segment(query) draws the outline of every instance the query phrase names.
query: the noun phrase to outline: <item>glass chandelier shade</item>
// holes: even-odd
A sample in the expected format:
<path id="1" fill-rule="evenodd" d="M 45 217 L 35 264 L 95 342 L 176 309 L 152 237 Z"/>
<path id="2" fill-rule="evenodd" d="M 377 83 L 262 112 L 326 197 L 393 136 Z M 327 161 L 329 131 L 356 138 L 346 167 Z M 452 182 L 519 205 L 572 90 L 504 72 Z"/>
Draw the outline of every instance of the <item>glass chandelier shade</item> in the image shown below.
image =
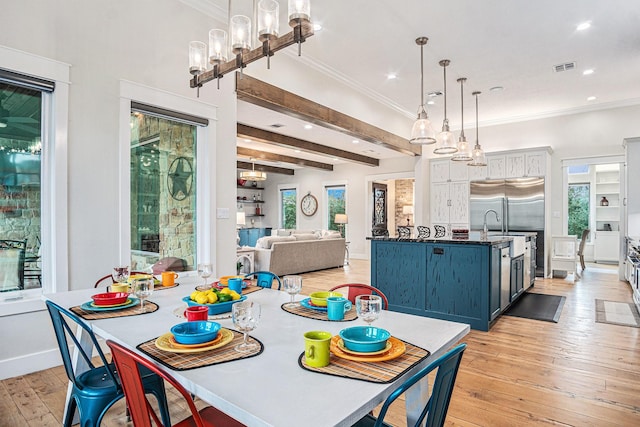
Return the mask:
<path id="1" fill-rule="evenodd" d="M 302 22 L 308 22 L 310 19 L 310 0 L 288 0 L 288 9 L 289 25 L 294 28 L 297 25 Z"/>
<path id="2" fill-rule="evenodd" d="M 279 5 L 277 1 L 273 0 L 260 0 L 258 4 L 258 19 L 257 23 L 258 27 L 258 39 L 261 41 L 268 40 L 272 40 L 278 37 L 279 31 Z"/>
<path id="3" fill-rule="evenodd" d="M 420 46 L 421 52 L 421 86 L 420 90 L 421 100 L 417 119 L 414 123 L 411 132 L 410 143 L 418 145 L 433 144 L 436 142 L 436 136 L 424 106 L 424 77 L 423 66 L 424 62 L 423 55 L 424 45 L 426 45 L 428 41 L 428 37 L 420 37 L 415 40 L 416 44 Z"/>
<path id="4" fill-rule="evenodd" d="M 472 161 L 467 164 L 470 166 L 476 166 L 478 167 L 487 165 L 485 154 L 479 143 L 478 128 L 478 95 L 482 92 L 476 91 L 472 93 L 476 98 L 475 102 L 476 104 L 476 142 L 472 152 Z"/>
<path id="5" fill-rule="evenodd" d="M 202 42 L 198 41 L 191 41 L 189 44 L 189 71 L 192 75 L 196 75 L 206 71 L 206 44 Z"/>
<path id="6" fill-rule="evenodd" d="M 235 15 L 231 17 L 230 23 L 231 47 L 232 52 L 237 55 L 237 54 L 247 52 L 251 49 L 251 19 L 244 15 Z"/>
<path id="7" fill-rule="evenodd" d="M 228 39 L 227 32 L 223 30 L 217 29 L 213 29 L 209 31 L 209 62 L 212 64 L 216 64 L 226 62 L 228 58 Z"/>
<path id="8" fill-rule="evenodd" d="M 451 154 L 458 151 L 454 136 L 449 127 L 449 122 L 447 116 L 447 101 L 446 78 L 446 67 L 450 64 L 450 60 L 440 60 L 439 64 L 443 67 L 444 79 L 444 116 L 442 130 L 437 136 L 437 145 L 433 152 L 436 154 Z"/>
<path id="9" fill-rule="evenodd" d="M 470 145 L 467 141 L 464 132 L 464 109 L 463 94 L 464 92 L 463 85 L 467 78 L 460 78 L 456 80 L 460 83 L 461 91 L 461 130 L 457 146 L 458 151 L 452 156 L 451 161 L 464 161 L 468 162 L 473 160 L 472 153 L 472 149 Z"/>

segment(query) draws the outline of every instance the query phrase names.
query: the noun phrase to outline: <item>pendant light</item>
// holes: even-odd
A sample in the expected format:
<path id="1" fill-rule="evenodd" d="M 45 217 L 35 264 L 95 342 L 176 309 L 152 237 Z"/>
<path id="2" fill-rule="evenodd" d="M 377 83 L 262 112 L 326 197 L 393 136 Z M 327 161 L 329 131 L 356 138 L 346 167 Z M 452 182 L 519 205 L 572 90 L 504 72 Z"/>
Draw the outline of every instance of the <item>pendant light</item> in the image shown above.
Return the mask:
<path id="1" fill-rule="evenodd" d="M 255 169 L 255 165 L 253 157 L 251 160 L 252 162 L 252 170 L 250 171 L 244 171 L 240 172 L 240 179 L 244 179 L 250 181 L 263 181 L 267 179 L 267 175 L 265 172 L 261 171 L 256 171 Z"/>
<path id="2" fill-rule="evenodd" d="M 415 40 L 416 44 L 420 46 L 421 52 L 421 84 L 420 95 L 421 103 L 419 108 L 417 120 L 414 122 L 411 133 L 411 137 L 409 141 L 412 144 L 434 144 L 436 140 L 435 132 L 432 126 L 425 109 L 424 98 L 424 78 L 423 65 L 424 61 L 423 56 L 423 50 L 428 41 L 428 37 L 420 37 Z"/>
<path id="3" fill-rule="evenodd" d="M 450 154 L 458 151 L 453 134 L 450 130 L 447 115 L 447 101 L 446 78 L 446 67 L 450 64 L 450 60 L 446 59 L 439 61 L 439 63 L 443 68 L 444 80 L 444 116 L 442 130 L 437 136 L 437 145 L 433 152 L 436 154 Z"/>
<path id="4" fill-rule="evenodd" d="M 460 78 L 456 80 L 460 83 L 461 91 L 461 129 L 459 139 L 457 146 L 458 151 L 452 156 L 451 161 L 465 161 L 467 162 L 473 160 L 471 147 L 467 141 L 464 132 L 464 118 L 463 95 L 464 91 L 463 86 L 464 82 L 466 82 L 467 78 Z"/>
<path id="5" fill-rule="evenodd" d="M 475 102 L 476 104 L 476 140 L 474 148 L 472 152 L 472 161 L 467 165 L 472 166 L 487 166 L 485 154 L 481 147 L 479 142 L 478 131 L 478 96 L 482 92 L 476 91 L 472 93 L 476 98 Z"/>

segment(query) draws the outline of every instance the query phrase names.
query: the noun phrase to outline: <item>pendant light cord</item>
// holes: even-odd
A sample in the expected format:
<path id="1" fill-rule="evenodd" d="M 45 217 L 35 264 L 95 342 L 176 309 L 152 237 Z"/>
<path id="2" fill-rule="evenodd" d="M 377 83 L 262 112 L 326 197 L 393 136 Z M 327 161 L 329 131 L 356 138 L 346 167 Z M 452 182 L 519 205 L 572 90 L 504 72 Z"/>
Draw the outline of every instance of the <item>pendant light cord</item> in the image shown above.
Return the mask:
<path id="1" fill-rule="evenodd" d="M 464 121 L 463 94 L 464 88 L 463 90 L 464 79 L 460 77 L 461 91 L 461 126 L 460 139 L 466 139 L 464 133 Z"/>
<path id="2" fill-rule="evenodd" d="M 444 76 L 444 120 L 447 121 L 448 121 L 447 116 L 447 98 L 446 79 L 446 70 L 447 66 L 445 65 L 443 66 Z"/>
<path id="3" fill-rule="evenodd" d="M 423 54 L 424 48 L 424 44 L 422 44 L 421 47 L 421 97 L 421 108 L 424 109 L 424 76 L 423 69 L 424 63 Z"/>
<path id="4" fill-rule="evenodd" d="M 476 146 L 479 146 L 479 142 L 478 119 L 478 93 L 475 94 L 476 114 Z"/>

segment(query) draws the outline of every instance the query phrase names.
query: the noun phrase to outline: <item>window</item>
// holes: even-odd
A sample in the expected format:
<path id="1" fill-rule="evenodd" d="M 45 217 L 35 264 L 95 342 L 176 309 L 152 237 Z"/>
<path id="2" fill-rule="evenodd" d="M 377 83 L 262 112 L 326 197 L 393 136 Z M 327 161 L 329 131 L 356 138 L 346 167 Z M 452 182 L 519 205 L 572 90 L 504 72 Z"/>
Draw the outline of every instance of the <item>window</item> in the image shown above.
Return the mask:
<path id="1" fill-rule="evenodd" d="M 341 231 L 337 224 L 335 224 L 335 214 L 346 214 L 346 189 L 345 185 L 331 185 L 325 187 L 327 204 L 326 202 L 327 210 L 327 229 L 332 230 Z"/>
<path id="2" fill-rule="evenodd" d="M 281 188 L 280 190 L 280 228 L 291 229 L 295 229 L 297 224 L 297 188 Z"/>
<path id="3" fill-rule="evenodd" d="M 590 183 L 572 183 L 568 185 L 568 235 L 575 235 L 580 238 L 583 230 L 589 228 L 590 220 Z"/>

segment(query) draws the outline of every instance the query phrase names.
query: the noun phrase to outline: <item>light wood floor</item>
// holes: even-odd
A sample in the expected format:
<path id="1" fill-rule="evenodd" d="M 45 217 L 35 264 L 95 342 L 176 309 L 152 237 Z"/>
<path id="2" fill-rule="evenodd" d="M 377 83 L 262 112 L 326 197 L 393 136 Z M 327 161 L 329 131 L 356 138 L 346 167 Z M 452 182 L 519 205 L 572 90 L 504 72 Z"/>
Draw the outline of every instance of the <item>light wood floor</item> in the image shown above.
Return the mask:
<path id="1" fill-rule="evenodd" d="M 447 420 L 448 426 L 640 426 L 640 329 L 595 322 L 595 299 L 631 302 L 631 292 L 627 283 L 619 281 L 612 267 L 590 264 L 579 281 L 573 283 L 571 275 L 564 279 L 538 279 L 532 291 L 566 296 L 566 301 L 558 324 L 505 316 L 501 317 L 489 332 L 473 331 L 462 340 L 469 345 L 463 357 Z M 67 383 L 63 368 L 59 367 L 5 380 L 0 383 L 0 426 L 60 426 Z M 303 293 L 327 289 L 338 283 L 370 283 L 369 262 L 353 259 L 345 268 L 304 274 Z M 123 403 L 111 408 L 103 426 L 127 426 Z M 179 420 L 186 414 L 176 394 L 170 394 L 173 420 Z M 393 408 L 390 421 L 395 425 L 402 425 L 403 403 Z"/>

